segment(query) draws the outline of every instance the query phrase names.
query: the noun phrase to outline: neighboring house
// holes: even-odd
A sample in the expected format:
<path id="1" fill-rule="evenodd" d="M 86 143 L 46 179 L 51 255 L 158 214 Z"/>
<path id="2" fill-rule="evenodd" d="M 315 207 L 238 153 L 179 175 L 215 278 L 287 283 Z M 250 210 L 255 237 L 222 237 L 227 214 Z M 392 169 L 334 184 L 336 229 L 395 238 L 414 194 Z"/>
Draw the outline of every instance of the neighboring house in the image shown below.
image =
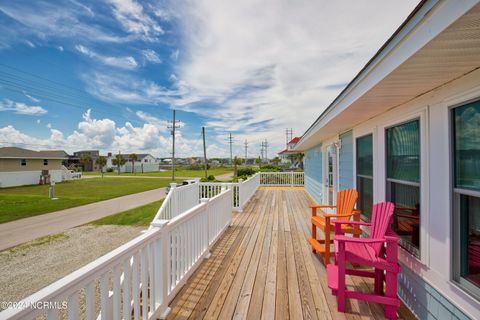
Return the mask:
<path id="1" fill-rule="evenodd" d="M 100 155 L 98 150 L 84 150 L 75 152 L 74 153 L 72 157 L 70 157 L 69 162 L 76 165 L 80 166 L 82 169 L 82 171 L 101 171 L 101 167 L 95 163 L 96 160 Z M 92 159 L 89 163 L 81 163 L 81 157 L 87 155 Z"/>
<path id="2" fill-rule="evenodd" d="M 0 149 L 0 187 L 7 187 L 36 184 L 39 184 L 42 179 L 44 183 L 50 180 L 57 182 L 62 182 L 65 169 L 61 162 L 69 156 L 63 151 L 36 151 L 14 147 L 4 147 Z"/>
<path id="3" fill-rule="evenodd" d="M 159 170 L 160 161 L 156 158 L 150 154 L 136 154 L 137 159 L 134 163 L 134 172 L 155 172 Z M 127 161 L 124 165 L 120 167 L 120 172 L 132 172 L 132 163 L 130 160 L 130 154 L 122 154 L 122 157 Z M 113 165 L 112 161 L 117 156 L 111 153 L 108 153 L 107 160 L 106 168 L 111 168 L 117 171 L 117 166 Z"/>
<path id="4" fill-rule="evenodd" d="M 293 168 L 294 167 L 301 167 L 303 166 L 302 159 L 290 160 L 289 156 L 291 155 L 295 155 L 303 153 L 303 150 L 298 150 L 295 148 L 296 144 L 300 141 L 300 137 L 295 137 L 290 141 L 288 142 L 287 147 L 286 149 L 278 153 L 282 163 L 291 163 Z"/>
<path id="5" fill-rule="evenodd" d="M 372 203 L 391 200 L 396 206 L 393 227 L 401 238 L 401 248 L 399 254 L 402 270 L 399 280 L 399 295 L 408 307 L 421 319 L 480 319 L 480 68 L 480 4 L 476 1 L 423 1 L 388 41 L 310 127 L 295 147 L 305 150 L 305 177 L 306 191 L 319 203 L 335 203 L 337 190 L 356 188 L 360 195 L 358 206 L 363 212 L 363 219 L 369 220 Z"/>

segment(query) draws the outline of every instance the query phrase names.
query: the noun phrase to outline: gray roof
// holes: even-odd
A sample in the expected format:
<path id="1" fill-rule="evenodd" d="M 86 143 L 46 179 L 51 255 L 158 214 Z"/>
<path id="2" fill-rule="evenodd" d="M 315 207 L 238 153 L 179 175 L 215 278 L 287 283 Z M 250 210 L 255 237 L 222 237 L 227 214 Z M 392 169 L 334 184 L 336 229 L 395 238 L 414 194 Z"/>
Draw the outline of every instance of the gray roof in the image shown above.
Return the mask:
<path id="1" fill-rule="evenodd" d="M 68 155 L 65 151 L 61 150 L 53 150 L 37 151 L 26 149 L 15 147 L 2 147 L 0 150 L 0 158 L 17 158 L 40 159 L 64 159 L 68 157 Z"/>

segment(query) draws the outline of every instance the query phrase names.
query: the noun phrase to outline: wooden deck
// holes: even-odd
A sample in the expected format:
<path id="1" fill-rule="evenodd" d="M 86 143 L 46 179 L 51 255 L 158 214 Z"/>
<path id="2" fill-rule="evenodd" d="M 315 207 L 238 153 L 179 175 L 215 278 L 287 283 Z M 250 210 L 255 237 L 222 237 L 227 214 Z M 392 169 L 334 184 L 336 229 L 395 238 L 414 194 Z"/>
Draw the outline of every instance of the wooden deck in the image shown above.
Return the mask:
<path id="1" fill-rule="evenodd" d="M 313 202 L 301 188 L 270 188 L 260 189 L 243 212 L 234 215 L 233 225 L 225 233 L 212 249 L 212 255 L 208 260 L 204 261 L 171 303 L 170 319 L 297 319 L 383 319 L 383 308 L 379 305 L 353 300 L 347 301 L 347 313 L 336 312 L 336 302 L 327 286 L 325 268 L 319 257 L 312 253 L 306 239 L 310 236 L 308 204 Z M 373 287 L 371 281 L 352 277 L 347 280 L 347 285 L 367 290 Z M 398 318 L 410 318 L 405 308 L 399 308 L 402 312 Z"/>

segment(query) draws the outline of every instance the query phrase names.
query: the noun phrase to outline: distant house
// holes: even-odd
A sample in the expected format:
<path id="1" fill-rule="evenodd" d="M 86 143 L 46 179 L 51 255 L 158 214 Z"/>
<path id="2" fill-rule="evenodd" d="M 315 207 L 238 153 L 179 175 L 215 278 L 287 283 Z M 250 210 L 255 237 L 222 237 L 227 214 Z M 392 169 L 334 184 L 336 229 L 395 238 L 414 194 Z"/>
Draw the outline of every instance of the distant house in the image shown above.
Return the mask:
<path id="1" fill-rule="evenodd" d="M 288 142 L 287 147 L 287 148 L 278 153 L 279 156 L 282 161 L 282 163 L 292 163 L 292 166 L 299 167 L 303 166 L 302 163 L 301 159 L 295 160 L 293 161 L 289 159 L 290 154 L 291 155 L 295 155 L 301 153 L 303 153 L 303 150 L 296 150 L 295 148 L 296 144 L 300 141 L 300 137 L 295 137 L 290 141 Z"/>
<path id="2" fill-rule="evenodd" d="M 150 154 L 136 154 L 137 159 L 134 163 L 134 172 L 154 172 L 159 170 L 160 161 L 156 158 Z M 130 160 L 130 154 L 122 154 L 122 157 L 127 161 L 124 165 L 120 167 L 120 172 L 132 172 L 132 163 Z M 117 155 L 108 152 L 106 168 L 111 168 L 117 171 L 117 166 L 113 165 L 113 161 Z"/>
<path id="3" fill-rule="evenodd" d="M 81 150 L 83 151 L 78 151 L 74 152 L 73 156 L 70 157 L 69 160 L 71 159 L 72 163 L 73 163 L 78 166 L 82 167 L 82 171 L 100 171 L 101 169 L 102 168 L 95 163 L 96 159 L 100 156 L 99 151 L 100 150 Z M 82 156 L 89 156 L 91 160 L 90 162 L 86 163 L 81 163 L 81 160 Z"/>
<path id="4" fill-rule="evenodd" d="M 52 180 L 56 182 L 62 182 L 65 169 L 62 164 L 62 161 L 68 158 L 68 154 L 64 151 L 60 150 L 44 151 L 36 151 L 14 147 L 4 147 L 0 149 L 0 187 L 8 187 L 24 185 L 39 184 L 40 181 L 45 182 Z"/>

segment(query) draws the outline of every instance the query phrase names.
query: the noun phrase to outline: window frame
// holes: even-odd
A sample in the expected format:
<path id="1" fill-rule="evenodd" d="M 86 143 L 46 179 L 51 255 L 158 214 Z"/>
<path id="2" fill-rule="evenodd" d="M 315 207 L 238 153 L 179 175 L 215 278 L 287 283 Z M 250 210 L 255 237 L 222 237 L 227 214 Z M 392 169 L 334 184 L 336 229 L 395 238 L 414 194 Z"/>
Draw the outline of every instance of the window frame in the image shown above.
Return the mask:
<path id="1" fill-rule="evenodd" d="M 43 159 L 43 164 L 44 166 L 48 166 L 49 162 L 48 163 L 48 159 Z"/>
<path id="2" fill-rule="evenodd" d="M 480 301 L 480 286 L 477 286 L 461 276 L 461 269 L 462 253 L 461 248 L 462 244 L 461 237 L 461 197 L 462 195 L 480 198 L 480 191 L 455 187 L 455 171 L 456 167 L 455 150 L 455 138 L 456 128 L 454 123 L 455 119 L 454 113 L 456 109 L 471 103 L 480 102 L 480 97 L 471 99 L 449 106 L 448 111 L 449 139 L 448 138 L 450 158 L 449 160 L 450 166 L 449 174 L 450 182 L 451 205 L 450 212 L 450 225 L 452 238 L 451 241 L 451 259 L 452 263 L 451 268 L 451 280 L 468 294 Z"/>
<path id="3" fill-rule="evenodd" d="M 412 257 L 421 261 L 424 261 L 426 255 L 422 253 L 429 245 L 424 245 L 424 238 L 429 238 L 422 235 L 425 225 L 425 207 L 424 202 L 428 201 L 428 197 L 425 199 L 423 194 L 424 190 L 423 178 L 424 150 L 425 146 L 424 133 L 427 128 L 422 128 L 424 124 L 423 118 L 426 116 L 422 113 L 384 126 L 382 131 L 384 142 L 383 148 L 384 164 L 384 173 L 383 179 L 385 201 L 390 201 L 390 194 L 388 184 L 391 182 L 398 184 L 415 187 L 418 187 L 419 193 L 420 209 L 419 220 L 419 244 L 418 249 L 413 246 L 418 254 L 399 243 L 399 248 L 402 249 Z M 392 128 L 416 121 L 418 122 L 418 129 L 420 145 L 419 150 L 419 182 L 405 180 L 401 180 L 392 178 L 388 178 L 388 144 L 387 131 Z M 428 194 L 429 191 L 424 191 Z"/>
<path id="4" fill-rule="evenodd" d="M 21 166 L 27 166 L 27 159 L 20 159 L 20 162 Z"/>
<path id="5" fill-rule="evenodd" d="M 370 179 L 372 184 L 372 206 L 375 202 L 375 177 L 374 179 L 375 173 L 375 167 L 374 163 L 375 159 L 374 140 L 374 132 L 368 132 L 354 137 L 354 154 L 355 176 L 355 187 L 358 191 L 359 187 L 358 182 L 358 178 Z M 371 176 L 359 174 L 358 171 L 358 140 L 369 136 L 371 136 L 372 144 L 372 174 Z M 370 218 L 366 217 L 362 211 L 361 216 L 362 220 L 369 222 L 371 221 L 371 214 Z M 360 196 L 360 191 L 359 194 Z"/>

